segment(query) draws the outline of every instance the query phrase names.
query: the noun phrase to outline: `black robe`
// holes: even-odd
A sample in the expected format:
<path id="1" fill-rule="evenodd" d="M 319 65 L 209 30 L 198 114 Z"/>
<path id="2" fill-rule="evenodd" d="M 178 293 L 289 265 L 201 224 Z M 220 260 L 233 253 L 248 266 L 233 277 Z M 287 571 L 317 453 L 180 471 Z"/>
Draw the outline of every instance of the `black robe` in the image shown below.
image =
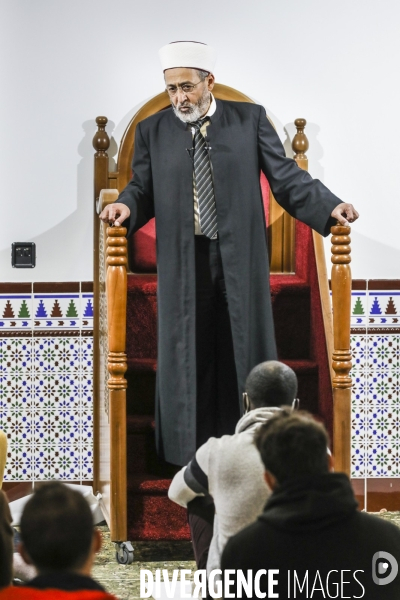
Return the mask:
<path id="1" fill-rule="evenodd" d="M 253 104 L 216 100 L 217 108 L 207 129 L 213 172 L 219 237 L 228 301 L 240 398 L 248 372 L 259 362 L 277 358 L 269 285 L 269 264 L 265 221 L 260 183 L 260 170 L 264 172 L 277 201 L 292 215 L 326 236 L 334 223 L 329 214 L 341 201 L 320 182 L 298 167 L 295 161 L 287 158 L 279 138 L 267 118 L 263 107 Z M 187 149 L 192 148 L 192 131 L 168 109 L 139 122 L 136 131 L 132 179 L 117 200 L 130 208 L 131 214 L 127 225 L 129 237 L 155 215 L 156 223 L 158 275 L 158 357 L 156 403 L 157 445 L 160 455 L 173 464 L 186 464 L 194 455 L 196 448 L 196 386 L 193 176 L 193 164 Z"/>

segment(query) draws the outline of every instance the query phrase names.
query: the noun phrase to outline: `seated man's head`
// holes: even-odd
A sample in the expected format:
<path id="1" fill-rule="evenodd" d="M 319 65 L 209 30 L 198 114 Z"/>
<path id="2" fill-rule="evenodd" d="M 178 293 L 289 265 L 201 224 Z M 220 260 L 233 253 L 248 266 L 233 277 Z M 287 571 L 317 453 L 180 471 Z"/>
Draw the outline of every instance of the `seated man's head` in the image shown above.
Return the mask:
<path id="1" fill-rule="evenodd" d="M 20 552 L 26 562 L 35 566 L 39 573 L 57 571 L 71 571 L 90 576 L 94 554 L 101 548 L 101 534 L 93 525 L 93 518 L 91 510 L 86 500 L 82 494 L 58 482 L 51 482 L 40 485 L 26 505 L 21 518 L 20 526 L 21 540 Z"/>
<path id="2" fill-rule="evenodd" d="M 291 405 L 297 394 L 298 385 L 296 375 L 292 369 L 283 363 L 278 361 L 271 360 L 262 363 L 253 368 L 247 378 L 245 386 L 245 402 L 251 410 L 263 407 L 277 407 L 285 405 Z"/>
<path id="3" fill-rule="evenodd" d="M 329 444 L 328 435 L 323 425 L 315 421 L 312 415 L 304 411 L 297 411 L 293 412 L 286 408 L 259 428 L 255 438 L 255 442 L 266 471 L 265 476 L 267 484 L 272 489 L 300 478 L 325 474 L 332 470 L 332 458 L 327 449 Z"/>
<path id="4" fill-rule="evenodd" d="M 12 577 L 13 551 L 13 531 L 11 525 L 12 519 L 5 494 L 0 489 L 0 588 L 5 587 L 11 584 Z"/>

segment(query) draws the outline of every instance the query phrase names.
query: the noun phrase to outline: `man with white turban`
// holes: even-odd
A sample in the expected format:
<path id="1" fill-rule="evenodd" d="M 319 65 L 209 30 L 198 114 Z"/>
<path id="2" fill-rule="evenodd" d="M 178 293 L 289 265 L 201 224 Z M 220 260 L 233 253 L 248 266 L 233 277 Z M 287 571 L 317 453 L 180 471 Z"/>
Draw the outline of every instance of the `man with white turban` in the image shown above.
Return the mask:
<path id="1" fill-rule="evenodd" d="M 256 364 L 277 358 L 269 286 L 269 267 L 265 221 L 260 185 L 260 170 L 265 173 L 276 200 L 292 215 L 326 236 L 336 220 L 345 224 L 359 217 L 352 205 L 343 203 L 324 186 L 286 157 L 282 145 L 263 108 L 256 104 L 216 100 L 213 95 L 215 52 L 210 46 L 195 42 L 176 42 L 160 48 L 160 56 L 171 107 L 140 122 L 136 130 L 132 179 L 114 204 L 107 207 L 100 216 L 106 222 L 127 225 L 129 237 L 155 216 L 157 236 L 158 286 L 158 351 L 156 405 L 157 445 L 160 456 L 173 464 L 184 465 L 194 456 L 196 449 L 211 437 L 232 434 L 242 411 L 241 397 L 247 375 Z"/>

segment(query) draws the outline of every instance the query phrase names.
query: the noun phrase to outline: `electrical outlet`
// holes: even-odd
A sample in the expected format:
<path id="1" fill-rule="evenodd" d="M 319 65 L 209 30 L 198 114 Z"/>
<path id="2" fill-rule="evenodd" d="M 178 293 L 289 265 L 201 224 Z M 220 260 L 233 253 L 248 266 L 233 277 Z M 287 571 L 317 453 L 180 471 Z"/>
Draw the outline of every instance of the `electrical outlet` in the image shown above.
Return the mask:
<path id="1" fill-rule="evenodd" d="M 36 265 L 36 248 L 35 243 L 31 242 L 19 242 L 17 243 L 12 243 L 11 252 L 11 257 L 12 267 L 19 268 L 34 268 Z"/>

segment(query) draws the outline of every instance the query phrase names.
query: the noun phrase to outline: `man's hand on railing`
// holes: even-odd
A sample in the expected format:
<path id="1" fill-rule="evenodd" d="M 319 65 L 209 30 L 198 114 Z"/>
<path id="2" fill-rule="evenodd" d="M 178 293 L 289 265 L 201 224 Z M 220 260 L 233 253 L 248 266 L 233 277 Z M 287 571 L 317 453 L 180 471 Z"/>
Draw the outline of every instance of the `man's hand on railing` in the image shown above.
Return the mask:
<path id="1" fill-rule="evenodd" d="M 112 226 L 120 226 L 130 215 L 130 210 L 125 204 L 119 203 L 113 203 L 106 206 L 102 212 L 100 213 L 99 217 L 103 222 L 107 223 Z"/>
<path id="2" fill-rule="evenodd" d="M 347 226 L 351 223 L 358 219 L 359 213 L 355 209 L 352 204 L 346 203 L 341 203 L 332 211 L 331 216 L 338 221 L 342 225 Z"/>

